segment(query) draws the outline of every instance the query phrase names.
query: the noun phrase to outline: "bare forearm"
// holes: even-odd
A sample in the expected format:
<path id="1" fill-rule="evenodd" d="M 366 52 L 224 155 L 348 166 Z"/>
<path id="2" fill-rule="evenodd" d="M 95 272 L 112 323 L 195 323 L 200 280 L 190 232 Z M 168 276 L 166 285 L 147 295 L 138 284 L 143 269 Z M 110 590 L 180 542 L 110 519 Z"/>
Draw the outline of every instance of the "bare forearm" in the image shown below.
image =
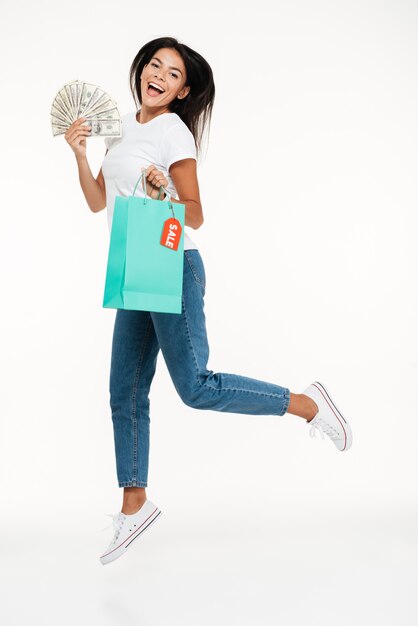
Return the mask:
<path id="1" fill-rule="evenodd" d="M 76 158 L 78 168 L 80 184 L 88 205 L 92 212 L 96 212 L 105 208 L 106 204 L 106 198 L 101 187 L 94 177 L 92 173 L 86 157 Z"/>
<path id="2" fill-rule="evenodd" d="M 194 229 L 198 229 L 203 223 L 202 209 L 201 204 L 194 200 L 181 200 L 171 197 L 171 202 L 176 203 L 185 204 L 185 225 L 190 227 Z"/>

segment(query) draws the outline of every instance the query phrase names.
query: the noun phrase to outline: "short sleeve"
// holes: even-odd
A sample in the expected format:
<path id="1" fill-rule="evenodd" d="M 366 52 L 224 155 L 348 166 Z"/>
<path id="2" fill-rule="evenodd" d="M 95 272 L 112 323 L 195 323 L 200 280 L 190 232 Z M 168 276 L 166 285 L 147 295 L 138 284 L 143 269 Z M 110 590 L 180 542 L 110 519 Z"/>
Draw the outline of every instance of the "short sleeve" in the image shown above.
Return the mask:
<path id="1" fill-rule="evenodd" d="M 110 148 L 119 137 L 107 136 L 105 136 L 104 139 L 105 144 L 108 149 Z"/>
<path id="2" fill-rule="evenodd" d="M 123 133 L 124 122 L 127 117 L 130 114 L 123 114 L 121 118 L 121 136 L 105 136 L 104 138 L 104 142 L 107 148 L 110 149 L 114 144 L 122 139 Z"/>
<path id="3" fill-rule="evenodd" d="M 183 122 L 170 128 L 163 137 L 160 148 L 161 156 L 161 162 L 168 172 L 171 165 L 175 162 L 183 159 L 190 158 L 196 159 L 196 147 L 193 135 L 187 126 Z"/>

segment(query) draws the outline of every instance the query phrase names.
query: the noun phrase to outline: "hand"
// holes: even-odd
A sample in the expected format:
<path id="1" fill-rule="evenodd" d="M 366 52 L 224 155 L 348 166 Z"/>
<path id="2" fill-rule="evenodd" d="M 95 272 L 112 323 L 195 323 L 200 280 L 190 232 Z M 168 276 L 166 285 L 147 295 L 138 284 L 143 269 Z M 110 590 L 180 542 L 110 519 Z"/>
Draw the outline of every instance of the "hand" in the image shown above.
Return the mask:
<path id="1" fill-rule="evenodd" d="M 80 118 L 73 122 L 70 126 L 65 133 L 64 137 L 74 152 L 77 158 L 84 157 L 86 156 L 86 136 L 91 136 L 91 126 L 87 126 L 83 124 L 88 118 Z"/>
<path id="2" fill-rule="evenodd" d="M 167 189 L 168 182 L 164 174 L 153 165 L 151 164 L 146 170 L 146 179 L 147 195 L 154 199 L 158 199 L 161 184 Z M 160 199 L 164 199 L 164 191 L 162 191 Z M 141 178 L 141 185 L 142 183 L 142 176 Z"/>

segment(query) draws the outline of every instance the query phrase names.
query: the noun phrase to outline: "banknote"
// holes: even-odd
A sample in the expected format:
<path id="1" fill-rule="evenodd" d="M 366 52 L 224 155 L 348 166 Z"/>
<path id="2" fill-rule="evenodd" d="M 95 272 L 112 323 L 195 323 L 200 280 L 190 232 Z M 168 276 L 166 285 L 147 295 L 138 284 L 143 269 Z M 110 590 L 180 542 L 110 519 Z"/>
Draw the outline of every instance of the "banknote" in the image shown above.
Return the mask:
<path id="1" fill-rule="evenodd" d="M 92 128 L 91 136 L 102 136 L 121 137 L 122 133 L 121 118 L 116 101 L 103 89 L 97 85 L 76 79 L 68 82 L 61 87 L 56 94 L 51 106 L 50 115 L 53 136 L 64 134 L 72 123 L 83 116 L 87 119 L 83 124 Z"/>

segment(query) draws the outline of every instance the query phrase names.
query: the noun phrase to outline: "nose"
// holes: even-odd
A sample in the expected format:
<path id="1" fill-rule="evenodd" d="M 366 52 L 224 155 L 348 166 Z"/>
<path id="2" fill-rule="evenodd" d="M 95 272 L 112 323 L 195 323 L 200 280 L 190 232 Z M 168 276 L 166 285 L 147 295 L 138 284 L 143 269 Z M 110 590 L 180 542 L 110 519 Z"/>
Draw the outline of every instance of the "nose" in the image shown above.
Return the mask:
<path id="1" fill-rule="evenodd" d="M 154 75 L 156 79 L 157 77 L 161 80 L 163 81 L 165 80 L 162 76 L 161 71 L 160 69 L 156 69 Z"/>

